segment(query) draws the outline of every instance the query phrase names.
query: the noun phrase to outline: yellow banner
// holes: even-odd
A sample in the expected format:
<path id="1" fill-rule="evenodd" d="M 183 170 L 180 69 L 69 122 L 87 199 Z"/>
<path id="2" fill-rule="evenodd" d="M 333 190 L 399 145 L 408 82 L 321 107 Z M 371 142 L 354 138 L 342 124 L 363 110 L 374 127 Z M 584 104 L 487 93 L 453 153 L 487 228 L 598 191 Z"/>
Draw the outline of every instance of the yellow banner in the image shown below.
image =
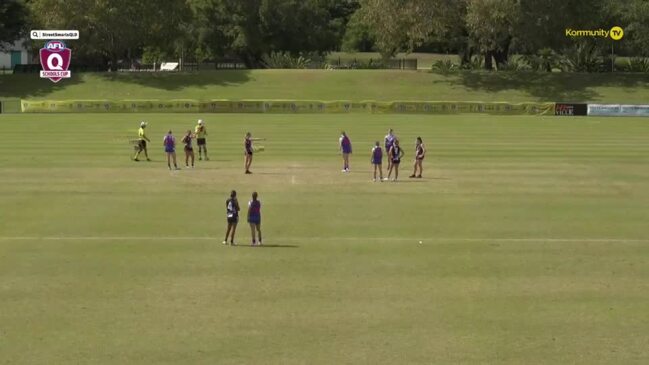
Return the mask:
<path id="1" fill-rule="evenodd" d="M 176 99 L 178 100 L 121 100 L 117 101 L 103 100 L 89 100 L 67 101 L 46 100 L 42 101 L 21 100 L 21 110 L 25 113 L 139 113 L 276 113 L 282 114 L 305 113 L 383 113 L 406 114 L 449 114 L 476 113 L 500 115 L 553 115 L 555 103 L 539 103 L 469 102 L 413 101 L 394 101 L 390 102 L 370 101 L 355 102 L 342 100 L 338 101 L 296 100 L 224 100 L 220 99 L 210 100 Z"/>

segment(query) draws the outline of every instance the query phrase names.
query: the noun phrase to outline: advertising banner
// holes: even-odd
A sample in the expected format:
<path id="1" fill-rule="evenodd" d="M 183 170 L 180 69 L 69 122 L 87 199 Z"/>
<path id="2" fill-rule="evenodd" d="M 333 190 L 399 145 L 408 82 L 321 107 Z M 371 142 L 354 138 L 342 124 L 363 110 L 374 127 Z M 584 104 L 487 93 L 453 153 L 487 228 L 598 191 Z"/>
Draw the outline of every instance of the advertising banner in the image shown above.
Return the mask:
<path id="1" fill-rule="evenodd" d="M 374 101 L 365 101 L 355 102 L 343 100 L 331 101 L 305 100 L 225 100 L 221 99 L 207 100 L 178 99 L 176 100 L 88 100 L 66 101 L 46 100 L 42 101 L 22 100 L 21 105 L 22 112 L 29 113 L 104 113 L 108 112 L 131 113 L 257 113 L 278 113 L 282 114 L 305 113 L 379 113 L 402 114 L 443 114 L 476 113 L 499 115 L 550 115 L 556 112 L 554 103 L 515 103 L 493 102 L 448 102 L 426 101 L 394 101 L 390 102 Z M 643 112 L 634 109 L 635 113 Z"/>
<path id="2" fill-rule="evenodd" d="M 618 116 L 641 117 L 649 117 L 649 105 L 635 105 L 613 104 L 588 104 L 588 116 Z"/>
<path id="3" fill-rule="evenodd" d="M 588 109 L 588 105 L 584 103 L 585 104 L 565 103 L 557 103 L 555 106 L 555 115 L 560 116 L 586 116 Z"/>

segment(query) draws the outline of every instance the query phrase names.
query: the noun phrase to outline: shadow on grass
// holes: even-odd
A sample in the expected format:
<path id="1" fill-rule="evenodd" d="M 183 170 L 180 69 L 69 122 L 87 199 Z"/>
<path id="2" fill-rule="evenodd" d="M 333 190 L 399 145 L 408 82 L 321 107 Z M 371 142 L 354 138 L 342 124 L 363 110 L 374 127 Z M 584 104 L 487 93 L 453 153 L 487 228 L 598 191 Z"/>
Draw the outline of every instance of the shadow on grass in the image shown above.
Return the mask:
<path id="1" fill-rule="evenodd" d="M 54 83 L 47 79 L 41 79 L 38 74 L 25 74 L 5 75 L 0 77 L 0 98 L 37 98 L 46 96 L 54 92 L 61 91 L 70 86 L 84 83 L 88 79 L 99 87 L 109 89 L 113 87 L 123 88 L 126 83 L 166 91 L 175 91 L 190 87 L 225 86 L 237 86 L 250 80 L 249 70 L 222 70 L 220 71 L 182 72 L 141 72 L 137 73 L 123 72 L 85 73 L 73 73 L 71 78 L 62 80 L 58 83 Z M 205 98 L 219 98 L 217 94 Z M 93 98 L 89 94 L 88 98 Z"/>
<path id="2" fill-rule="evenodd" d="M 64 89 L 69 86 L 81 83 L 82 81 L 78 75 L 74 75 L 68 79 L 62 79 L 57 84 L 47 79 L 41 79 L 38 73 L 29 74 L 25 73 L 20 74 L 16 74 L 0 76 L 0 98 L 20 98 L 37 97 L 49 94 Z"/>
<path id="3" fill-rule="evenodd" d="M 602 95 L 592 88 L 599 87 L 614 87 L 624 89 L 645 88 L 649 86 L 649 74 L 621 73 L 565 73 L 557 72 L 553 73 L 533 72 L 487 72 L 473 71 L 450 75 L 455 79 L 447 78 L 443 81 L 455 86 L 462 86 L 473 91 L 479 91 L 492 93 L 513 90 L 523 91 L 540 101 L 584 102 L 601 99 Z"/>
<path id="4" fill-rule="evenodd" d="M 300 247 L 296 245 L 280 244 L 264 244 L 259 246 L 243 245 L 238 245 L 234 247 L 253 248 L 298 248 Z"/>
<path id="5" fill-rule="evenodd" d="M 250 80 L 250 70 L 214 70 L 212 71 L 186 72 L 120 72 L 94 74 L 100 77 L 103 81 L 114 82 L 114 81 L 135 84 L 142 86 L 169 91 L 174 91 L 189 87 L 201 87 L 218 85 L 223 86 L 237 86 Z M 216 94 L 213 98 L 219 98 Z"/>

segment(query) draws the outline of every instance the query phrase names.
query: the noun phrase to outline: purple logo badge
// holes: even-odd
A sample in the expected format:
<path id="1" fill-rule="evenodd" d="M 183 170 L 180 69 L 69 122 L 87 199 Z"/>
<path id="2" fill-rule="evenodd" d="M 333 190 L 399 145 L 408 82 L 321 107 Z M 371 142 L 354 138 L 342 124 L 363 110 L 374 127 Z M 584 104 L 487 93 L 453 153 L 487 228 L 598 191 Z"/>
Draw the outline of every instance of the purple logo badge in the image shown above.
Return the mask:
<path id="1" fill-rule="evenodd" d="M 67 48 L 64 42 L 56 40 L 53 40 L 46 43 L 44 47 L 39 51 L 41 65 L 43 70 L 39 73 L 41 78 L 48 78 L 53 82 L 57 82 L 64 78 L 71 78 L 71 71 L 68 71 L 71 59 L 71 50 Z"/>

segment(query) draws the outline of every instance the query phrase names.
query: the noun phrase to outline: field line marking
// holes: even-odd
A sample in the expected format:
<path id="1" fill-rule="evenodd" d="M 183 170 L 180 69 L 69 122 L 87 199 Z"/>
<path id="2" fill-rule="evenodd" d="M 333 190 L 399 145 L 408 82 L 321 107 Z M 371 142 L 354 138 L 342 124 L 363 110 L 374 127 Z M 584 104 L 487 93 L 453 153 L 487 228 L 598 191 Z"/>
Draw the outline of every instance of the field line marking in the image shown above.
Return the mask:
<path id="1" fill-rule="evenodd" d="M 482 238 L 442 237 L 429 238 L 421 237 L 413 237 L 409 238 L 399 237 L 271 237 L 266 239 L 291 241 L 327 240 L 364 241 L 416 241 L 418 240 L 438 242 L 446 241 L 447 242 L 568 242 L 579 243 L 586 242 L 609 243 L 649 243 L 649 239 L 594 238 L 496 238 L 492 237 Z M 216 237 L 196 236 L 0 236 L 0 241 L 23 240 L 62 241 L 102 241 L 153 240 L 167 241 L 176 240 L 187 241 L 191 240 L 202 241 L 216 241 L 221 240 Z"/>

